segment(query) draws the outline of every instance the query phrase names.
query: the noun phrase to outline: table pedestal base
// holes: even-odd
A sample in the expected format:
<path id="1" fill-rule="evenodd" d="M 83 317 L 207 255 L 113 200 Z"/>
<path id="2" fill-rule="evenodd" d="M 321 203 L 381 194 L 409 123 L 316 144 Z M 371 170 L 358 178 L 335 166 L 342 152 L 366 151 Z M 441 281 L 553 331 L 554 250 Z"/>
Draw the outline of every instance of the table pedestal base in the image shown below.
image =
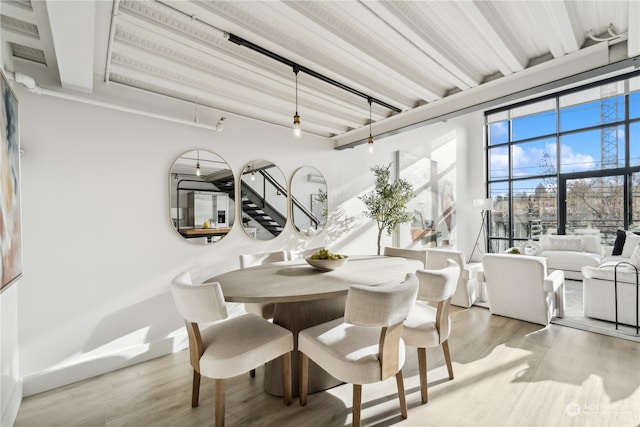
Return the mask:
<path id="1" fill-rule="evenodd" d="M 347 296 L 341 297 L 289 303 L 276 303 L 273 322 L 284 327 L 292 332 L 294 337 L 294 350 L 292 354 L 292 396 L 299 396 L 299 371 L 298 332 L 302 330 L 343 316 Z M 264 390 L 273 395 L 283 396 L 282 373 L 282 357 L 265 364 Z M 312 393 L 325 390 L 342 383 L 334 378 L 316 364 L 309 360 L 309 393 Z"/>

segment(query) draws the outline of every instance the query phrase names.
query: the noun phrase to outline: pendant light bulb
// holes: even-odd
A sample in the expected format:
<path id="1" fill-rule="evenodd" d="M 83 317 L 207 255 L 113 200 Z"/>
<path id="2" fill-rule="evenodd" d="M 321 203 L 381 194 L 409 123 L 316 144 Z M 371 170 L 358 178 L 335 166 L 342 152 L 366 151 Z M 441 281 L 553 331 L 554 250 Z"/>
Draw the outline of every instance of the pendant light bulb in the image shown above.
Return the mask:
<path id="1" fill-rule="evenodd" d="M 295 113 L 293 117 L 293 134 L 295 138 L 301 138 L 301 128 L 300 117 L 298 113 L 298 75 L 299 69 L 297 65 L 294 65 L 293 70 L 295 74 L 295 90 L 296 88 L 295 97 Z"/>
<path id="2" fill-rule="evenodd" d="M 197 151 L 197 156 L 196 171 L 196 176 L 200 176 L 201 174 L 201 170 L 199 160 L 199 151 Z"/>
<path id="3" fill-rule="evenodd" d="M 251 181 L 255 181 L 255 171 L 253 171 L 252 170 L 251 175 L 250 177 Z"/>
<path id="4" fill-rule="evenodd" d="M 301 133 L 300 116 L 296 113 L 293 118 L 293 134 L 295 138 L 301 138 Z"/>

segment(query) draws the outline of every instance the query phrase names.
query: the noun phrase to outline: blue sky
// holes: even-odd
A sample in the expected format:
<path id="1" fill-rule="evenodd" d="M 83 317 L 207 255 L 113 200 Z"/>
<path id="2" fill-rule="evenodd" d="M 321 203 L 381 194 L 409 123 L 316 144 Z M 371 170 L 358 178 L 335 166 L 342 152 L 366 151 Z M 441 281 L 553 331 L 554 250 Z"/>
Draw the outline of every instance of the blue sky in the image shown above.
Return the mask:
<path id="1" fill-rule="evenodd" d="M 561 173 L 601 169 L 601 131 L 596 130 L 569 134 L 561 137 Z M 541 167 L 544 154 L 549 154 L 547 164 L 556 165 L 557 155 L 555 136 L 513 146 L 514 178 L 555 172 Z M 560 132 L 601 124 L 601 114 L 600 101 L 563 108 L 560 117 Z M 554 134 L 556 129 L 556 118 L 553 111 L 519 118 L 513 120 L 513 140 L 520 140 L 542 135 Z M 491 149 L 490 168 L 492 179 L 508 178 L 508 156 L 507 147 Z M 640 122 L 631 124 L 631 165 L 638 164 L 640 157 Z M 607 137 L 618 139 L 618 164 L 624 166 L 624 152 L 625 130 L 624 126 L 610 127 Z M 506 121 L 491 124 L 491 145 L 508 141 L 508 125 Z M 615 107 L 608 111 L 613 113 L 605 123 L 624 119 L 624 97 L 618 97 L 617 116 Z M 640 117 L 640 91 L 631 95 L 630 117 L 635 118 Z"/>

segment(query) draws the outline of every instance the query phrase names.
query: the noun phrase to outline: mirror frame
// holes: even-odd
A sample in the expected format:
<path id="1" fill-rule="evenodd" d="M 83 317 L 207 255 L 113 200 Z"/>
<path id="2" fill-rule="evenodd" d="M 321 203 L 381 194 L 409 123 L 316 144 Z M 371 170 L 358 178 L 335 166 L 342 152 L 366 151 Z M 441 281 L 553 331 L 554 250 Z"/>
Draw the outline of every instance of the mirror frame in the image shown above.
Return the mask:
<path id="1" fill-rule="evenodd" d="M 209 150 L 194 149 L 182 153 L 174 160 L 169 171 L 169 216 L 173 230 L 186 241 L 193 244 L 207 244 L 214 243 L 226 237 L 233 227 L 235 220 L 236 179 L 231 168 L 224 158 Z M 205 210 L 199 214 L 195 207 L 204 205 Z M 199 177 L 195 171 L 198 167 L 202 171 Z M 218 208 L 218 204 L 222 204 L 222 209 Z M 207 209 L 210 202 L 211 210 Z M 192 167 L 194 172 L 188 172 Z"/>

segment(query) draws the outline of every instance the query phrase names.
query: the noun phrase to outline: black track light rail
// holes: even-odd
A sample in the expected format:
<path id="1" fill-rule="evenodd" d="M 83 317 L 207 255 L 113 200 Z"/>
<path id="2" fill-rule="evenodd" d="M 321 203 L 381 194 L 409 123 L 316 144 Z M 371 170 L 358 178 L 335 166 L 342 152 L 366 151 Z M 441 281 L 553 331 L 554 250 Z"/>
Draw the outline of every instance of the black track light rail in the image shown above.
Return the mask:
<path id="1" fill-rule="evenodd" d="M 367 99 L 369 103 L 373 102 L 395 112 L 400 113 L 402 110 L 385 102 L 370 96 L 362 92 L 343 84 L 324 75 L 305 67 L 253 43 L 231 33 L 227 33 L 228 40 L 238 45 L 248 48 L 289 66 L 298 71 L 301 71 L 309 75 L 360 97 Z"/>

